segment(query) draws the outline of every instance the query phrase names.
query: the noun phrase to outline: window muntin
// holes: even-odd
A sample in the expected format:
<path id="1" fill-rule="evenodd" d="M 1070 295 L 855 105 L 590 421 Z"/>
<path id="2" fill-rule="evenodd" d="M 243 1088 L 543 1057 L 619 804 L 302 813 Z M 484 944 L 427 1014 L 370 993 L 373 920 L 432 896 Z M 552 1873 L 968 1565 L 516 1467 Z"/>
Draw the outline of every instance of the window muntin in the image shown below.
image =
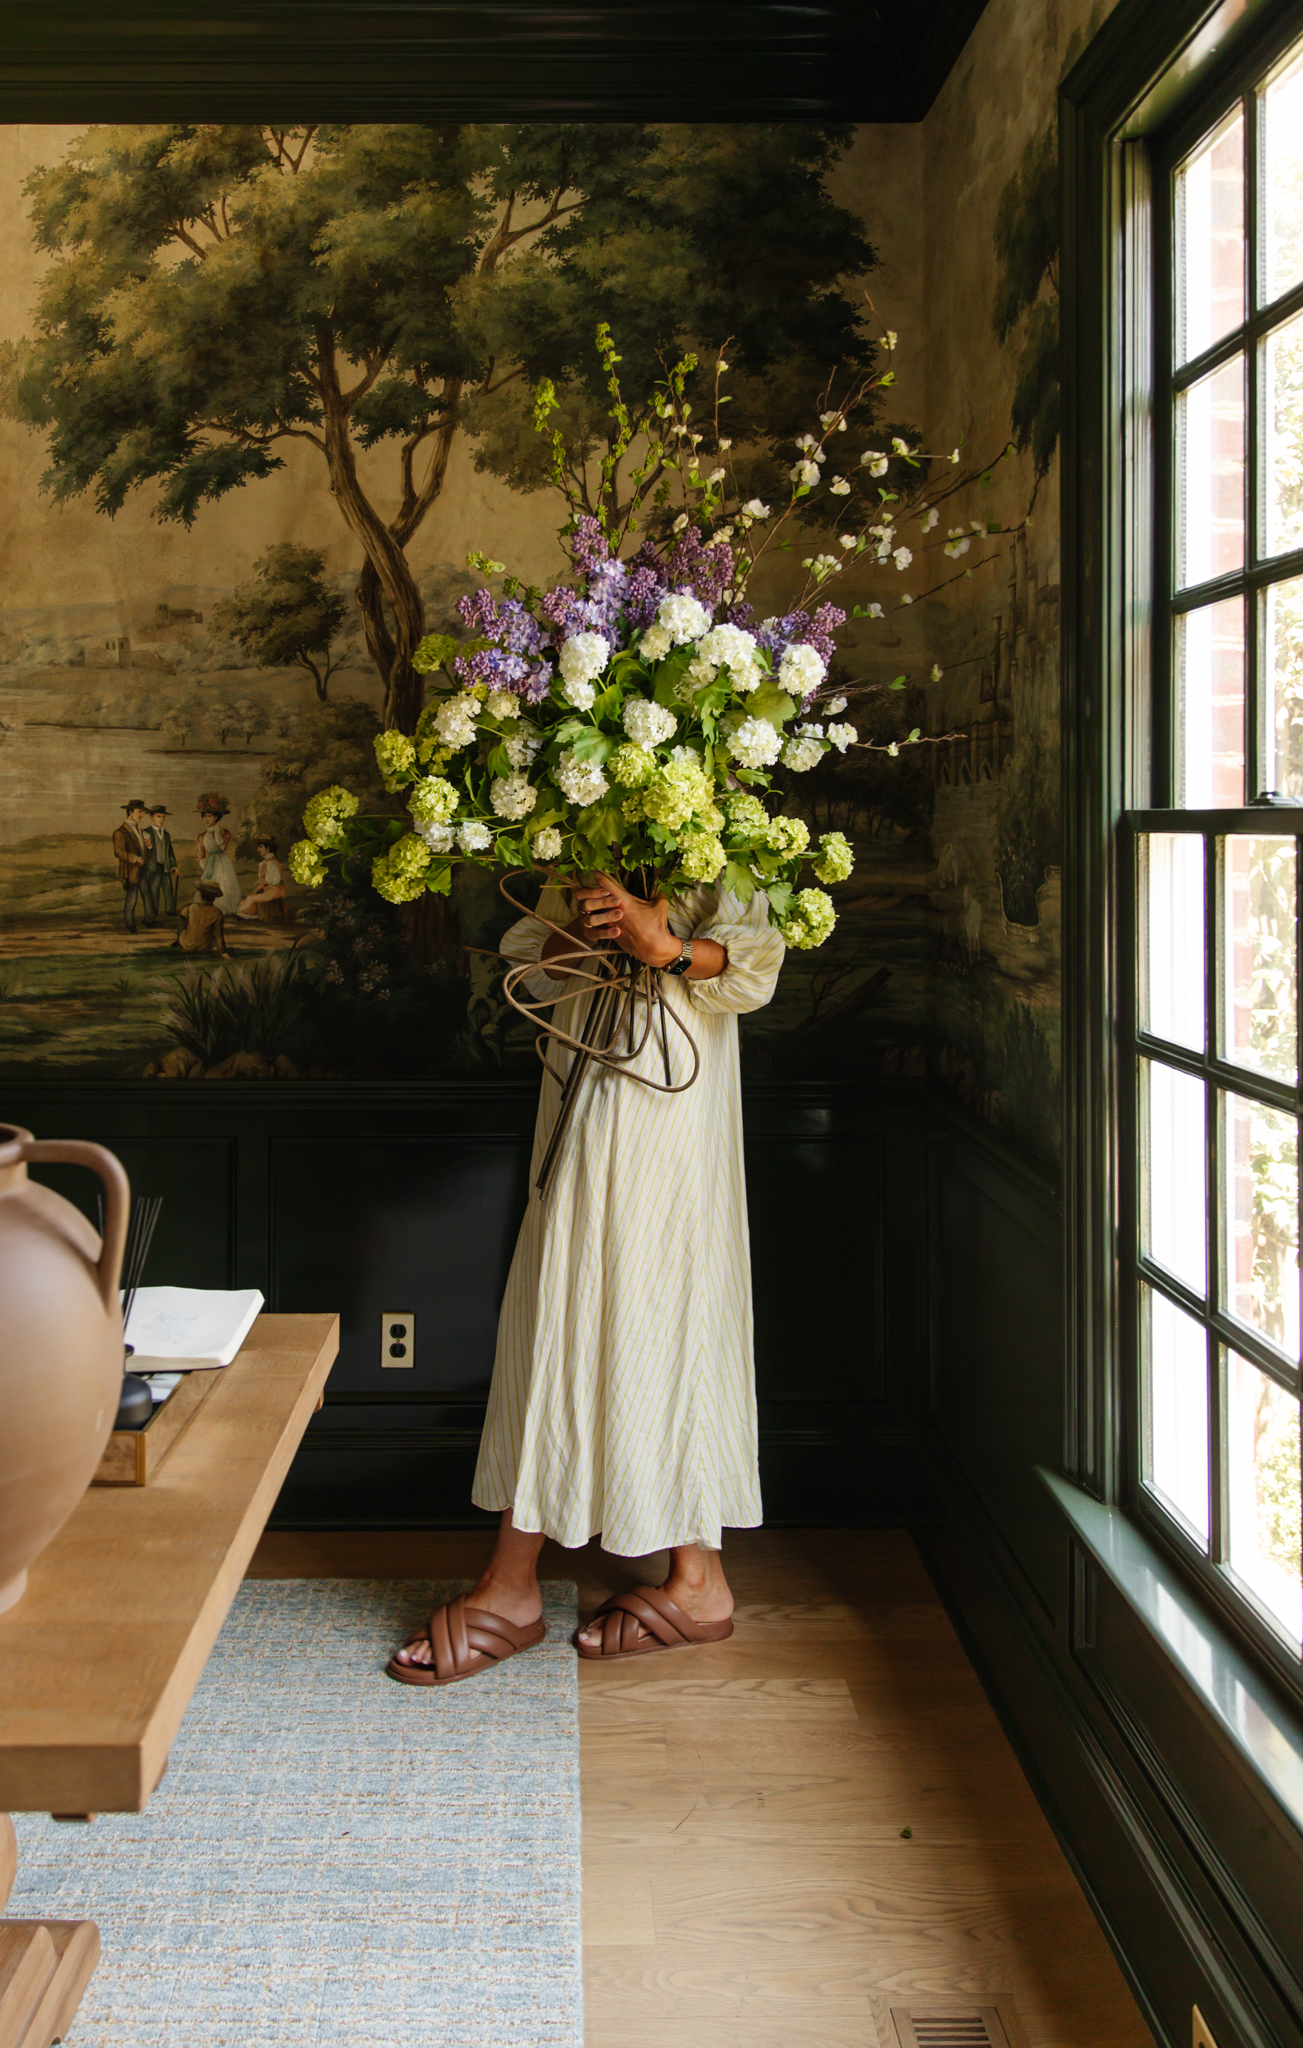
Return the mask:
<path id="1" fill-rule="evenodd" d="M 1303 1681 L 1303 1508 L 1300 1460 L 1301 1263 L 1299 966 L 1303 844 L 1303 40 L 1214 108 L 1202 131 L 1178 138 L 1156 162 L 1158 511 L 1152 809 L 1132 814 L 1134 858 L 1125 865 L 1133 909 L 1135 1002 L 1124 1028 L 1131 1169 L 1126 1205 L 1133 1252 L 1137 1502 L 1258 1638 Z"/>

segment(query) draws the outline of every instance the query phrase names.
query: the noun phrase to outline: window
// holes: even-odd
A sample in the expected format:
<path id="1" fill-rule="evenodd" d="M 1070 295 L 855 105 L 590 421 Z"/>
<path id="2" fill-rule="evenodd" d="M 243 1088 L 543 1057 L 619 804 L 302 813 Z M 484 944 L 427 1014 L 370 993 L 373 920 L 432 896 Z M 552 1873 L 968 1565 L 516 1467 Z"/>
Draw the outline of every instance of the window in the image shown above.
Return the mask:
<path id="1" fill-rule="evenodd" d="M 1303 1645 L 1300 1455 L 1300 1073 L 1298 984 L 1303 813 L 1303 41 L 1261 58 L 1152 146 L 1155 517 L 1149 807 L 1129 814 L 1124 865 L 1130 972 L 1122 1011 L 1123 1237 L 1131 1273 L 1121 1303 L 1132 1340 L 1133 1487 L 1138 1508 L 1297 1677 Z"/>

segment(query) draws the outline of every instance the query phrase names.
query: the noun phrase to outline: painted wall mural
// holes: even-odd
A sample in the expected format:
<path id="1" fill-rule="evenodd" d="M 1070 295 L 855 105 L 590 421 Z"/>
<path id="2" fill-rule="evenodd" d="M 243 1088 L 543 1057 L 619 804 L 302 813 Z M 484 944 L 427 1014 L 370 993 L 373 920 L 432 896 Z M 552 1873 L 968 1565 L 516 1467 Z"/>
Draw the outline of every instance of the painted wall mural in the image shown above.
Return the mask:
<path id="1" fill-rule="evenodd" d="M 0 518 L 0 1075 L 292 1081 L 304 1076 L 483 1078 L 534 1071 L 529 1035 L 503 1003 L 491 947 L 511 916 L 485 876 L 464 874 L 451 901 L 412 914 L 291 884 L 284 859 L 307 793 L 336 780 L 381 803 L 370 743 L 384 717 L 420 701 L 409 654 L 421 632 L 454 629 L 468 548 L 485 547 L 539 581 L 558 573 L 558 504 L 544 491 L 527 415 L 528 374 L 553 344 L 612 316 L 627 358 L 649 358 L 665 302 L 682 297 L 681 332 L 743 333 L 742 407 L 770 431 L 803 424 L 811 364 L 847 348 L 867 289 L 879 322 L 900 329 L 900 421 L 925 419 L 985 455 L 1019 443 L 991 480 L 990 515 L 1017 532 L 956 568 L 943 602 L 926 597 L 844 634 L 838 660 L 850 684 L 912 678 L 907 693 L 870 698 L 860 725 L 889 740 L 918 725 L 938 743 L 902 755 L 833 757 L 792 791 L 814 826 L 850 833 L 859 859 L 832 942 L 788 962 L 776 1002 L 745 1029 L 747 1070 L 776 1078 L 928 1076 L 1025 1154 L 1052 1167 L 1057 1154 L 1059 900 L 1058 631 L 1053 100 L 1072 28 L 1034 0 L 993 0 L 926 124 L 882 130 L 540 129 L 505 140 L 453 131 L 357 130 L 331 175 L 303 184 L 302 130 L 146 130 L 0 129 L 0 452 L 8 485 Z M 57 351 L 90 356 L 125 310 L 152 365 L 149 405 L 112 360 L 67 398 Z M 233 190 L 263 209 L 258 263 L 232 226 Z M 304 383 L 329 319 L 335 394 Z M 166 135 L 170 182 L 155 175 Z"/>

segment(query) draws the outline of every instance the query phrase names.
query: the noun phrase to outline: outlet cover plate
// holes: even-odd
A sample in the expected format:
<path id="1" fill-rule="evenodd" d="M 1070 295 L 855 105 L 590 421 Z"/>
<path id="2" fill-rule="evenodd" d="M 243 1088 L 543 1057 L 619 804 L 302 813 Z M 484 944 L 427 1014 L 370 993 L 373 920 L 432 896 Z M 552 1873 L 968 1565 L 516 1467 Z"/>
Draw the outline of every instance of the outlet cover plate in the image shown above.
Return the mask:
<path id="1" fill-rule="evenodd" d="M 411 1312 L 382 1312 L 382 1326 L 380 1364 L 387 1368 L 409 1368 L 414 1366 L 414 1339 L 415 1317 Z"/>

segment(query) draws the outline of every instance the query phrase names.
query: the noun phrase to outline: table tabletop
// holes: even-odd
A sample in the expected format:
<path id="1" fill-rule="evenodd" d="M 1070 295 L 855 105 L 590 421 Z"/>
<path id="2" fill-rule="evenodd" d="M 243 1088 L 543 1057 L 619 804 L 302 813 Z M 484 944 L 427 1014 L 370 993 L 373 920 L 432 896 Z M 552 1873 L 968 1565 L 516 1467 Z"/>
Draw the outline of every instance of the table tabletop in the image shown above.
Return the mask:
<path id="1" fill-rule="evenodd" d="M 240 1353 L 144 1488 L 90 1488 L 49 1547 L 30 1565 L 28 1593 L 0 1622 L 0 1811 L 141 1811 L 166 1767 L 168 1751 L 338 1352 L 337 1315 L 260 1315 Z"/>

